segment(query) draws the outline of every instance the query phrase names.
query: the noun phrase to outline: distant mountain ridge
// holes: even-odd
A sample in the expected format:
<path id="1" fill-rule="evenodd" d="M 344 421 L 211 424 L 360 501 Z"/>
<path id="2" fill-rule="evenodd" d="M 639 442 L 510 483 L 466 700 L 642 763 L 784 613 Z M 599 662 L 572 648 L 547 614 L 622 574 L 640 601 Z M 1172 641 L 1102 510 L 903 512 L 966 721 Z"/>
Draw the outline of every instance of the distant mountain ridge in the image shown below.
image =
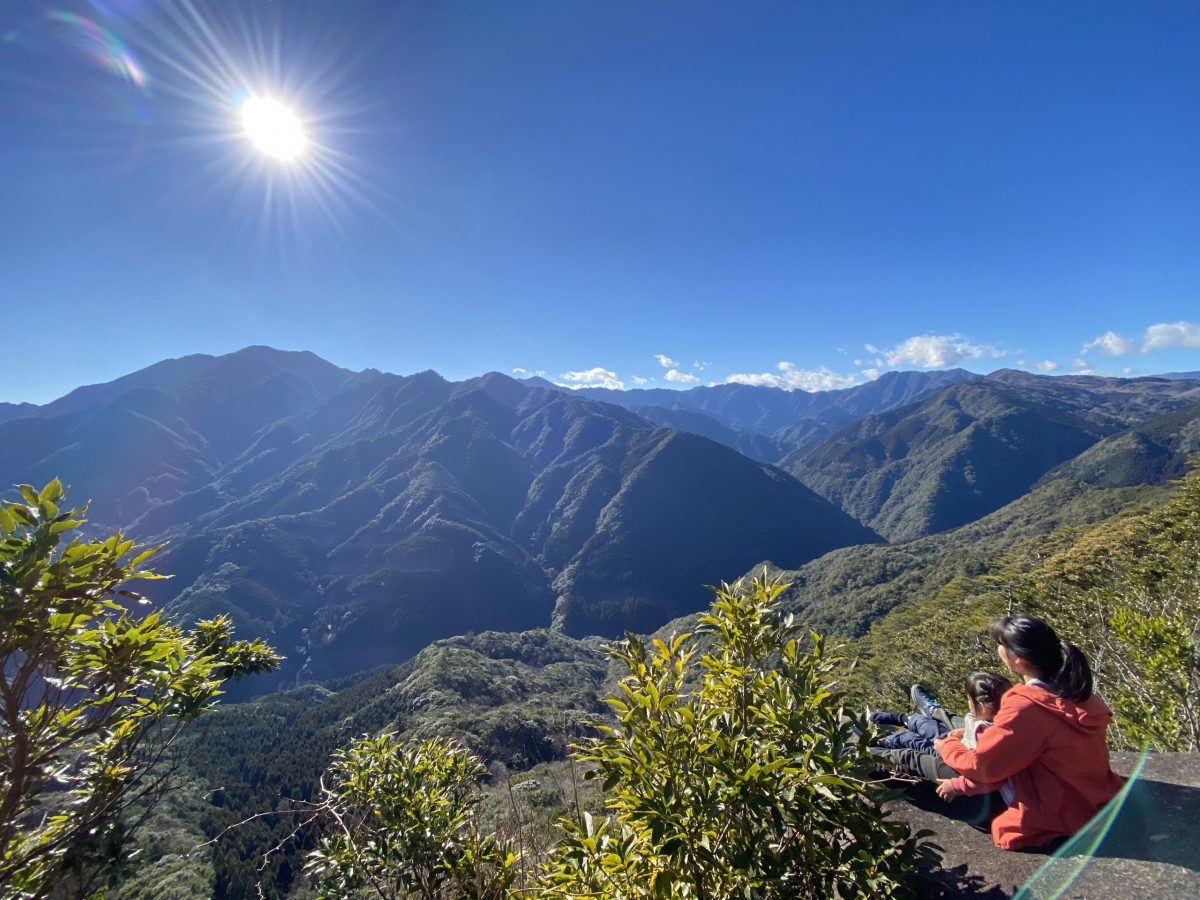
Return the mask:
<path id="1" fill-rule="evenodd" d="M 87 386 L 3 424 L 4 441 L 0 441 L 0 474 L 41 484 L 55 476 L 69 476 L 75 493 L 91 499 L 91 518 L 97 526 L 116 527 L 129 525 L 159 502 L 176 498 L 208 484 L 267 422 L 308 411 L 341 388 L 353 375 L 307 352 L 296 353 L 253 347 L 220 357 L 197 355 L 162 362 L 105 384 Z"/>
<path id="2" fill-rule="evenodd" d="M 438 638 L 475 630 L 555 626 L 573 635 L 644 630 L 708 602 L 703 587 L 770 557 L 795 566 L 838 546 L 879 540 L 877 536 L 781 471 L 700 436 L 656 425 L 628 410 L 573 394 L 535 388 L 495 373 L 457 384 L 430 372 L 407 376 L 341 370 L 311 355 L 250 348 L 224 357 L 186 357 L 68 395 L 31 416 L 0 424 L 0 468 L 11 481 L 37 481 L 60 475 L 79 499 L 90 497 L 96 526 L 129 528 L 137 538 L 172 541 L 159 566 L 175 575 L 155 596 L 187 620 L 229 611 L 242 629 L 272 638 L 293 660 L 285 675 L 333 676 L 404 658 Z"/>
<path id="3" fill-rule="evenodd" d="M 661 388 L 620 390 L 585 388 L 573 392 L 587 397 L 625 406 L 654 407 L 703 413 L 732 428 L 768 436 L 805 419 L 819 420 L 839 416 L 859 417 L 911 402 L 956 382 L 983 377 L 961 369 L 927 371 L 888 372 L 867 383 L 847 388 L 815 392 L 733 383 L 679 390 Z M 559 390 L 569 390 L 537 378 L 537 383 Z"/>
<path id="4" fill-rule="evenodd" d="M 1200 401 L 1200 384 L 1159 379 L 1110 379 L 1087 376 L 1045 377 L 1003 369 L 986 377 L 952 385 L 917 403 L 869 416 L 818 443 L 799 449 L 783 459 L 779 465 L 819 493 L 892 541 L 907 540 L 962 525 L 995 511 L 1030 490 L 1048 471 L 1085 451 L 1096 442 L 1131 425 Z"/>
<path id="5" fill-rule="evenodd" d="M 0 406 L 0 475 L 12 482 L 65 479 L 73 500 L 91 499 L 90 520 L 96 529 L 128 528 L 140 540 L 171 540 L 160 565 L 176 578 L 154 585 L 155 597 L 185 619 L 231 611 L 242 630 L 272 638 L 291 659 L 280 678 L 335 676 L 406 658 L 435 639 L 473 631 L 553 627 L 574 636 L 648 630 L 708 603 L 703 584 L 730 579 L 765 561 L 794 572 L 836 548 L 917 538 L 977 520 L 1017 500 L 1039 484 L 1067 482 L 1119 489 L 1173 478 L 1200 442 L 1200 380 L 1157 378 L 1046 377 L 1006 369 L 984 377 L 965 372 L 890 373 L 865 386 L 812 394 L 736 384 L 685 391 L 582 392 L 489 374 L 456 384 L 429 370 L 407 376 L 340 369 L 312 354 L 254 347 L 219 357 L 199 355 L 164 361 L 106 384 L 87 386 L 43 406 Z M 861 552 L 863 558 L 903 558 L 900 554 Z"/>

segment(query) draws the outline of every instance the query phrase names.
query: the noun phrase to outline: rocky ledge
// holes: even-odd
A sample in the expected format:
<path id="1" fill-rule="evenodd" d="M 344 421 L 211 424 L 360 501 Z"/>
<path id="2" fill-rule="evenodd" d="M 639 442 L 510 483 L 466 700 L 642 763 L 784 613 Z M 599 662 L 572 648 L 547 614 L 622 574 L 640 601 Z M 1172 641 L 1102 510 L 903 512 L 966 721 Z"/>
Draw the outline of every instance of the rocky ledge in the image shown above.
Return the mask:
<path id="1" fill-rule="evenodd" d="M 1200 753 L 1151 754 L 1108 829 L 1095 827 L 1054 854 L 1009 852 L 996 849 L 987 832 L 969 823 L 982 812 L 974 798 L 962 798 L 951 804 L 942 803 L 929 784 L 905 785 L 904 797 L 890 804 L 893 814 L 917 829 L 929 829 L 944 852 L 942 867 L 934 873 L 929 896 L 943 898 L 1004 898 L 1016 896 L 1024 900 L 1051 898 L 1127 898 L 1200 897 Z M 1113 769 L 1128 776 L 1138 766 L 1139 753 L 1113 754 Z"/>

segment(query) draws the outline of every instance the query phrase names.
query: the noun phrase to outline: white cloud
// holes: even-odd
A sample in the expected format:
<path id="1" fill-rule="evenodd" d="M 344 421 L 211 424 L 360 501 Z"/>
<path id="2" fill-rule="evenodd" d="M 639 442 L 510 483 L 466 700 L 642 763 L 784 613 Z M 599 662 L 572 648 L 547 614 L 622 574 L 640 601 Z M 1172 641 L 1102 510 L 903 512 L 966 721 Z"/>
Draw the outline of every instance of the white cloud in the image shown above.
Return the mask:
<path id="1" fill-rule="evenodd" d="M 620 380 L 615 372 L 598 367 L 589 370 L 562 372 L 559 377 L 562 381 L 558 382 L 559 386 L 576 389 L 597 387 L 618 390 L 624 390 L 624 383 Z"/>
<path id="2" fill-rule="evenodd" d="M 666 380 L 673 383 L 684 384 L 694 384 L 700 381 L 699 377 L 693 374 L 681 372 L 674 368 L 667 370 L 665 376 Z"/>
<path id="3" fill-rule="evenodd" d="M 821 391 L 852 386 L 861 382 L 862 378 L 855 374 L 838 374 L 824 367 L 814 370 L 800 369 L 790 362 L 784 361 L 777 364 L 778 373 L 734 373 L 725 380 L 729 383 L 776 387 L 788 390 L 800 389 L 810 391 Z"/>
<path id="4" fill-rule="evenodd" d="M 511 373 L 519 377 L 523 377 L 529 375 L 529 370 L 519 367 L 515 367 L 511 369 Z"/>
<path id="5" fill-rule="evenodd" d="M 630 379 L 634 386 L 643 386 L 654 380 L 654 379 L 642 377 L 633 374 Z"/>
<path id="6" fill-rule="evenodd" d="M 1156 350 L 1180 347 L 1190 349 L 1200 349 L 1200 324 L 1186 321 L 1180 321 L 1171 323 L 1158 323 L 1148 326 L 1143 333 L 1139 350 L 1144 353 Z M 1138 349 L 1136 341 L 1125 337 L 1113 331 L 1109 331 L 1082 345 L 1081 356 L 1092 350 L 1097 350 L 1114 357 L 1126 355 Z"/>
<path id="7" fill-rule="evenodd" d="M 1047 359 L 1037 362 L 1033 362 L 1023 359 L 1019 359 L 1016 363 L 1016 368 L 1024 370 L 1031 370 L 1046 373 L 1054 372 L 1062 368 L 1062 365 L 1056 361 Z"/>
<path id="8" fill-rule="evenodd" d="M 1094 349 L 1099 350 L 1110 356 L 1119 356 L 1128 353 L 1134 349 L 1134 343 L 1111 330 L 1083 344 L 1080 352 L 1082 356 Z M 1149 337 L 1149 328 L 1146 335 Z"/>
<path id="9" fill-rule="evenodd" d="M 1008 352 L 989 345 L 970 344 L 961 334 L 954 333 L 947 335 L 920 335 L 911 337 L 889 350 L 880 348 L 872 344 L 864 345 L 868 352 L 879 355 L 876 366 L 901 366 L 910 365 L 920 368 L 941 368 L 965 361 L 985 357 L 999 358 L 1005 356 Z"/>
<path id="10" fill-rule="evenodd" d="M 712 363 L 708 361 L 693 361 L 692 368 L 697 371 L 704 371 L 708 367 L 712 365 Z"/>
<path id="11" fill-rule="evenodd" d="M 1073 360 L 1071 364 L 1072 374 L 1093 374 L 1095 370 L 1091 366 L 1091 365 L 1086 359 L 1078 358 Z"/>
<path id="12" fill-rule="evenodd" d="M 538 377 L 542 377 L 546 375 L 546 370 L 531 370 L 521 367 L 515 367 L 511 369 L 511 373 L 518 378 L 525 378 L 533 376 Z"/>
<path id="13" fill-rule="evenodd" d="M 1184 321 L 1173 323 L 1160 323 L 1149 326 L 1145 331 L 1142 344 L 1142 352 L 1154 350 L 1175 347 L 1182 347 L 1192 349 L 1200 349 L 1200 325 Z"/>
<path id="14" fill-rule="evenodd" d="M 881 374 L 879 370 L 875 368 L 869 368 L 862 370 L 861 375 L 868 381 L 872 381 L 878 378 Z"/>
<path id="15" fill-rule="evenodd" d="M 667 368 L 676 368 L 680 365 L 678 361 L 672 359 L 668 356 L 664 354 L 656 354 L 655 357 L 662 367 Z"/>

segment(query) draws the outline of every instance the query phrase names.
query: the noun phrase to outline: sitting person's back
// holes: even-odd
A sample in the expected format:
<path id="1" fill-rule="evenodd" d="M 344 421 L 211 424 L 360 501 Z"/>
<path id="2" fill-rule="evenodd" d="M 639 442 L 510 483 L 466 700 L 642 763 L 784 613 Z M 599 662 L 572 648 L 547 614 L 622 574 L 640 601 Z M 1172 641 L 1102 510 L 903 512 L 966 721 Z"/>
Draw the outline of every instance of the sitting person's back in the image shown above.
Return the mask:
<path id="1" fill-rule="evenodd" d="M 1078 650 L 1069 644 L 1065 653 L 1053 630 L 1044 621 L 1024 618 L 999 620 L 993 628 L 1003 662 L 1028 681 L 1005 693 L 993 725 L 977 733 L 976 747 L 970 748 L 955 732 L 934 745 L 946 764 L 976 783 L 1011 782 L 1013 797 L 1008 808 L 991 823 L 994 842 L 1003 849 L 1037 847 L 1075 832 L 1120 790 L 1123 780 L 1110 770 L 1105 731 L 1113 716 L 1103 701 L 1092 693 L 1090 669 Z"/>

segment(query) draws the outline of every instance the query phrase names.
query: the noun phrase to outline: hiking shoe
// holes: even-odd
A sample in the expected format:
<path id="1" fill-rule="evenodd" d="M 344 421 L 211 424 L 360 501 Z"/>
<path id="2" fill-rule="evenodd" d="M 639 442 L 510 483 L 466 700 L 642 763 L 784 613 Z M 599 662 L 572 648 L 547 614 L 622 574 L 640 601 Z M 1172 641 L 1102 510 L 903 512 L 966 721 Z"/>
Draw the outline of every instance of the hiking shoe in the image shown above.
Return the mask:
<path id="1" fill-rule="evenodd" d="M 919 684 L 915 684 L 911 686 L 910 697 L 915 708 L 923 715 L 929 716 L 932 710 L 940 709 L 940 703 L 935 699 L 929 695 L 923 685 Z"/>

